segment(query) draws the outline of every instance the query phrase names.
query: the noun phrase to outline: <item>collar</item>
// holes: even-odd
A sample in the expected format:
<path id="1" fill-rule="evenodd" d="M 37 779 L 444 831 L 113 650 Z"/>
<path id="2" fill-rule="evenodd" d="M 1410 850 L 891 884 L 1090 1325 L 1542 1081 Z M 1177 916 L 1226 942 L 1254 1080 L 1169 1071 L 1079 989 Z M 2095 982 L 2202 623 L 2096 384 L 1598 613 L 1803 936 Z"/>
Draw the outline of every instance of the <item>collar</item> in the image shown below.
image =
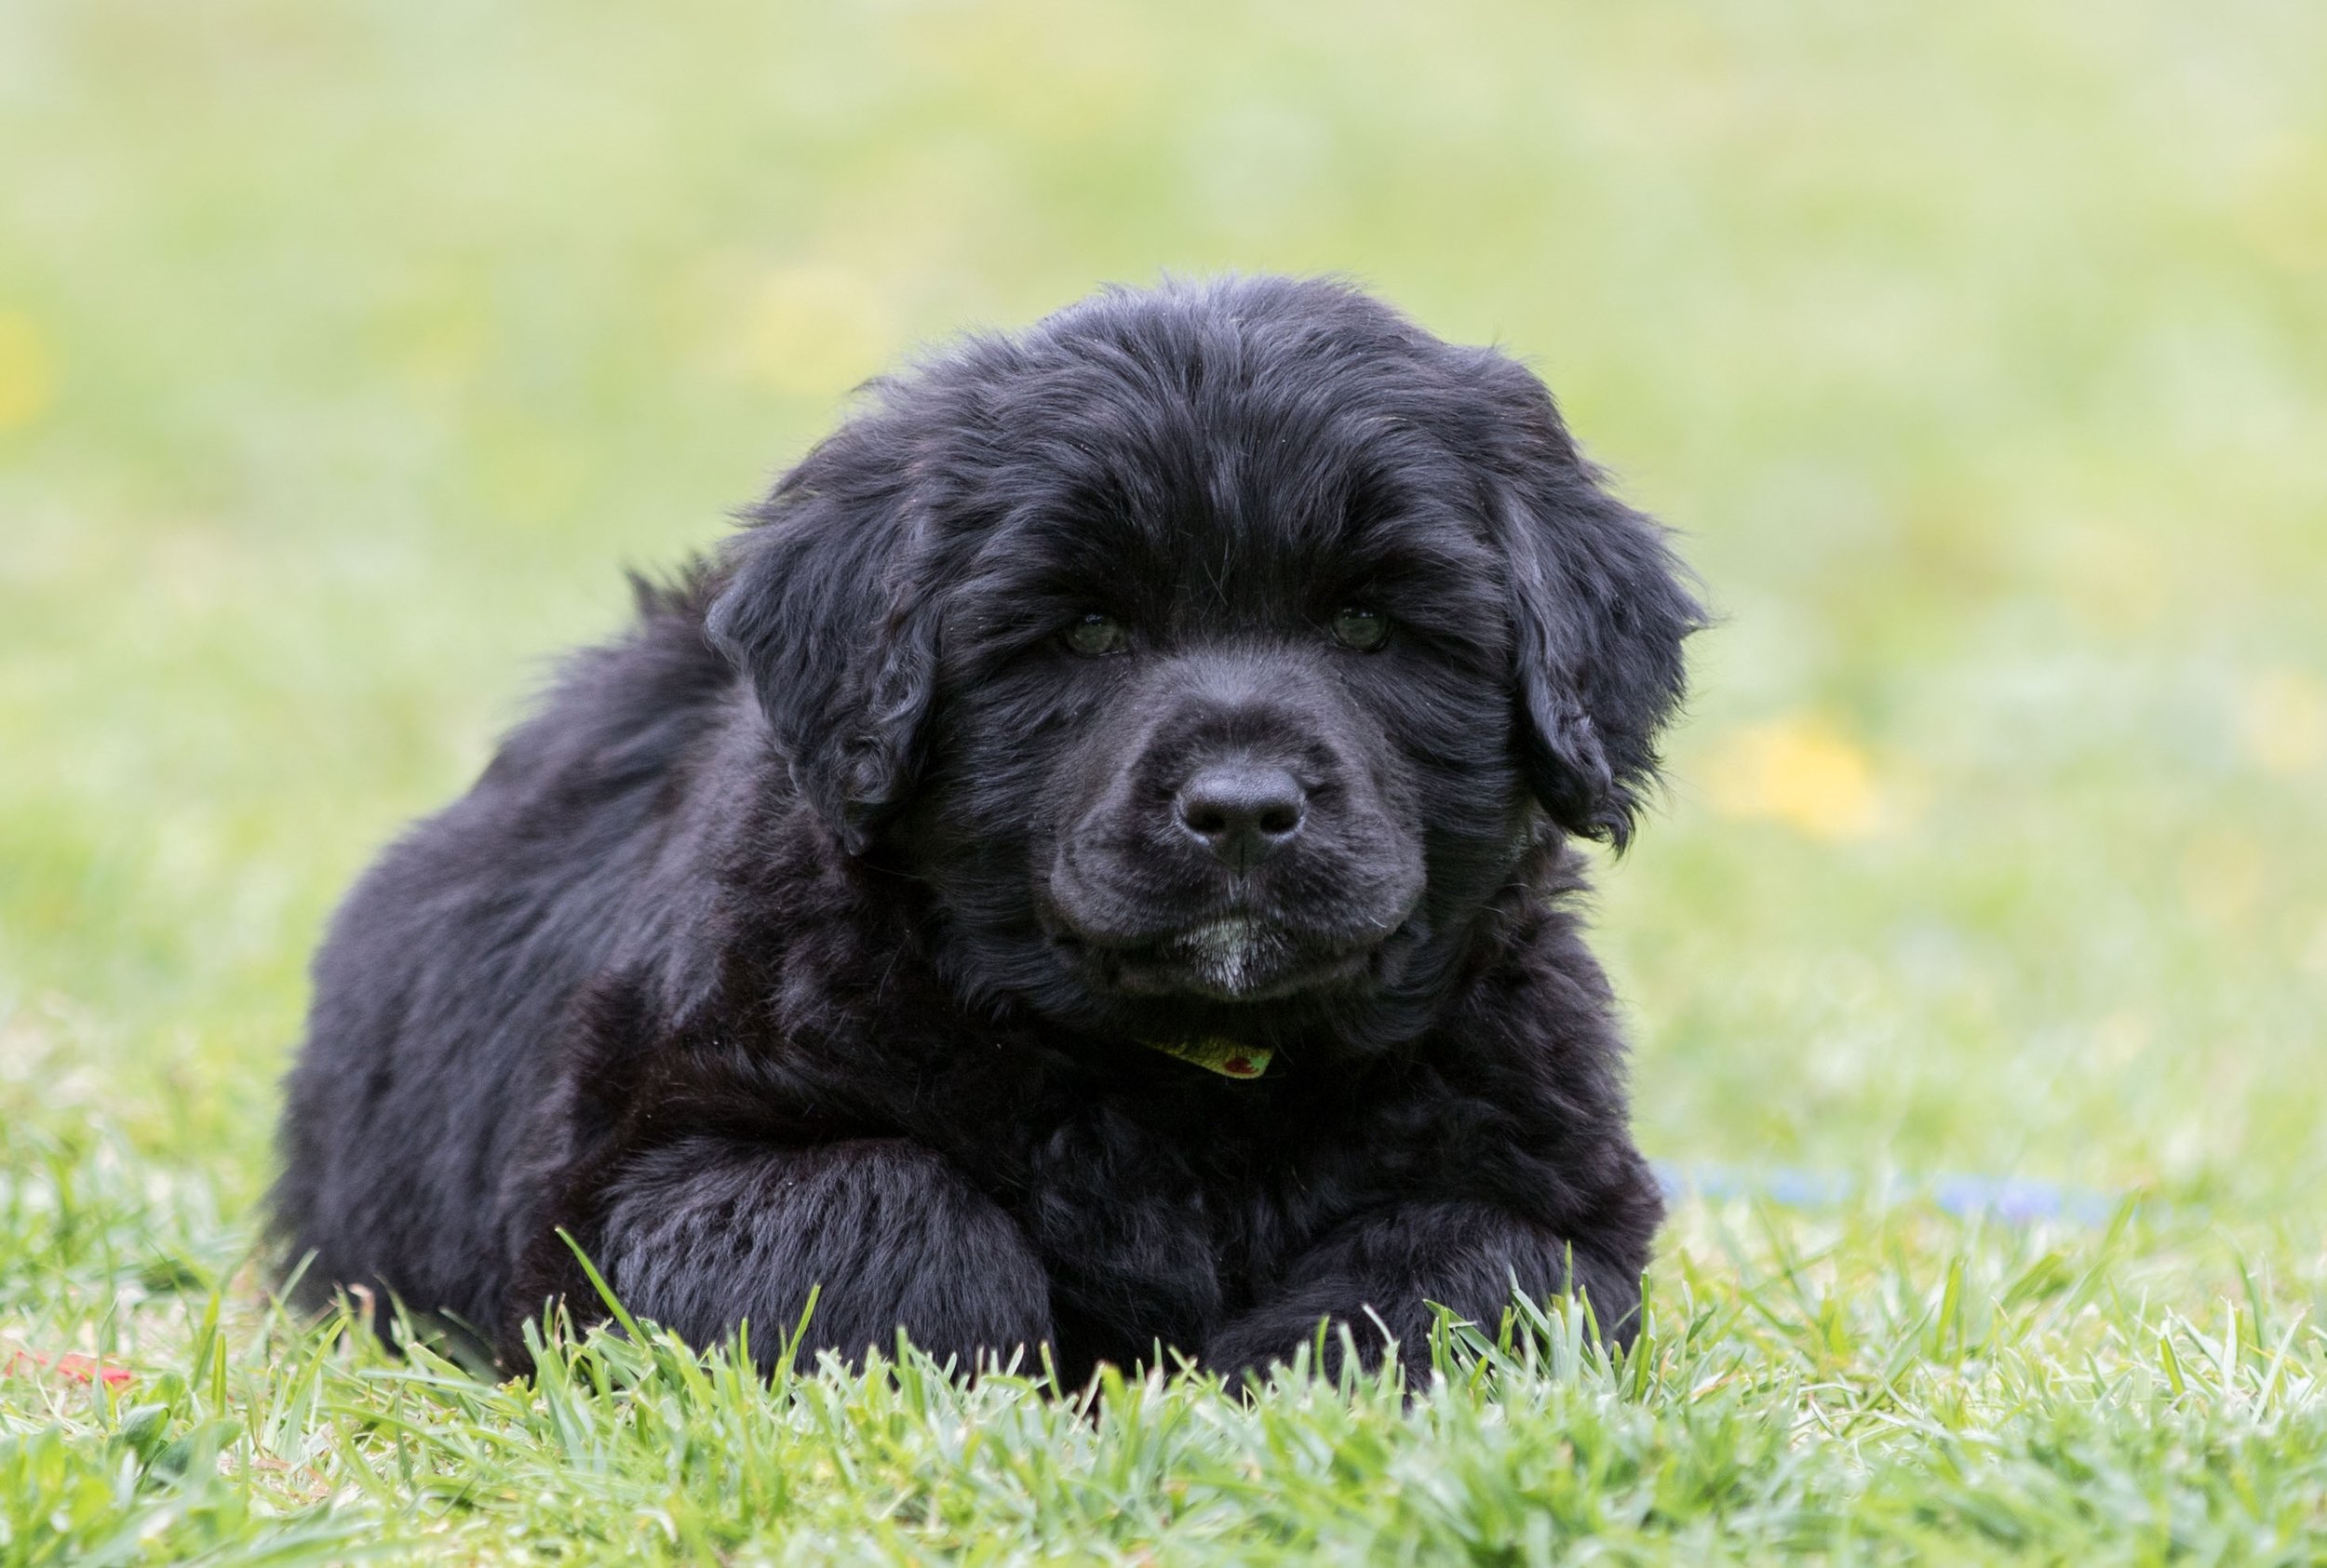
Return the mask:
<path id="1" fill-rule="evenodd" d="M 1220 1037 L 1209 1037 L 1188 1042 L 1144 1041 L 1149 1048 L 1190 1063 L 1224 1077 L 1238 1079 L 1258 1079 L 1266 1072 L 1273 1054 L 1271 1050 L 1252 1048 Z"/>

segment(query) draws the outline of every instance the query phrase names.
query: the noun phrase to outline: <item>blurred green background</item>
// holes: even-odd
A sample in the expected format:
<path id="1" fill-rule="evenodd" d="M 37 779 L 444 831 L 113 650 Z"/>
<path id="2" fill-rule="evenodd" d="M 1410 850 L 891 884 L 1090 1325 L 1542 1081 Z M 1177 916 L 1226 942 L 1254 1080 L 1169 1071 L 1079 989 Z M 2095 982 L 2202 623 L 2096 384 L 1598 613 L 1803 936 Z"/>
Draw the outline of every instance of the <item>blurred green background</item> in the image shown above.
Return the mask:
<path id="1" fill-rule="evenodd" d="M 1667 807 L 1604 880 L 1603 939 L 1636 1022 L 1638 1119 L 1656 1156 L 1912 1182 L 1958 1170 L 2158 1192 L 2316 1244 L 2327 1120 L 2327 8 L 2267 3 L 1881 7 L 1831 4 L 866 5 L 10 0 L 0 6 L 0 1111 L 20 1151 L 93 1121 L 116 1129 L 141 1182 L 241 1214 L 264 1181 L 276 1080 L 300 1024 L 305 957 L 337 892 L 397 824 L 461 790 L 560 649 L 620 623 L 623 566 L 666 567 L 705 545 L 884 365 L 967 326 L 1020 324 L 1107 281 L 1225 268 L 1349 273 L 1452 339 L 1499 342 L 1537 365 L 1631 498 L 1677 526 L 1727 622 L 1704 638 Z"/>

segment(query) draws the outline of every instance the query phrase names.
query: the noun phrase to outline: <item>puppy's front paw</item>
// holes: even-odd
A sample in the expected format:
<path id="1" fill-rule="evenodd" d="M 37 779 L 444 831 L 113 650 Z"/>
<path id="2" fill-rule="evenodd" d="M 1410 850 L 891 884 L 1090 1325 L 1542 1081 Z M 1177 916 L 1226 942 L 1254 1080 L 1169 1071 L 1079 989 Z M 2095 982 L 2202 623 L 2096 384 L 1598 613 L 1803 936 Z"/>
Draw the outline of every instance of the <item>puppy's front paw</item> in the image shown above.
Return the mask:
<path id="1" fill-rule="evenodd" d="M 1352 1347 L 1362 1367 L 1371 1371 L 1392 1353 L 1406 1364 L 1409 1374 L 1429 1362 L 1424 1334 L 1398 1333 L 1388 1315 L 1369 1304 L 1329 1306 L 1320 1301 L 1272 1303 L 1231 1320 L 1212 1335 L 1198 1361 L 1204 1369 L 1219 1373 L 1230 1389 L 1244 1388 L 1252 1379 L 1265 1382 L 1273 1366 L 1292 1364 L 1307 1349 L 1311 1370 L 1328 1378 L 1338 1378 Z"/>

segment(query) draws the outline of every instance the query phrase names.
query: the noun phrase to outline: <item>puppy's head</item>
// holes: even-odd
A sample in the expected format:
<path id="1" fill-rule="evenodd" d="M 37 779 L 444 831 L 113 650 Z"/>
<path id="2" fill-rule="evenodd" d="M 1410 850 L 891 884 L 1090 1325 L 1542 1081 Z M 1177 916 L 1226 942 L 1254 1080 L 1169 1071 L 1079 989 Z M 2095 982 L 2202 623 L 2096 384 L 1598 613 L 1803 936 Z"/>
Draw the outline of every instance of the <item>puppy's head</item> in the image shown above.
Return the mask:
<path id="1" fill-rule="evenodd" d="M 928 884 L 941 908 L 940 951 L 964 992 L 1134 1039 L 1215 1033 L 1259 1041 L 1323 1032 L 1362 1045 L 1419 1028 L 1486 905 L 1547 831 L 1625 842 L 1656 767 L 1655 738 L 1683 692 L 1682 642 L 1702 620 L 1657 528 L 1604 490 L 1536 378 L 1494 352 L 1448 346 L 1365 296 L 1330 284 L 1262 279 L 1099 295 L 1015 338 L 980 339 L 900 381 L 788 475 L 736 544 L 710 630 L 751 680 L 800 790 L 851 852 L 890 859 Z"/>

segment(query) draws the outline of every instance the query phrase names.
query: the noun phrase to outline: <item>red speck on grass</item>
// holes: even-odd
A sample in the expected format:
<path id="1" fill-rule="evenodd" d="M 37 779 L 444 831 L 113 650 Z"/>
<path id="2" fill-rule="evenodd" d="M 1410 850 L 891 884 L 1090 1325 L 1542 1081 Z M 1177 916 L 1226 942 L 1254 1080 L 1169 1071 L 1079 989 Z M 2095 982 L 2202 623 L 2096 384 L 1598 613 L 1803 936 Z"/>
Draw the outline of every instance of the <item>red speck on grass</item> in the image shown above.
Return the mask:
<path id="1" fill-rule="evenodd" d="M 49 1370 L 67 1382 L 86 1384 L 101 1379 L 109 1387 L 119 1388 L 133 1381 L 133 1374 L 126 1368 L 105 1365 L 95 1358 L 78 1353 L 68 1353 L 53 1356 L 20 1350 L 9 1354 L 3 1370 L 7 1376 L 31 1375 Z"/>

